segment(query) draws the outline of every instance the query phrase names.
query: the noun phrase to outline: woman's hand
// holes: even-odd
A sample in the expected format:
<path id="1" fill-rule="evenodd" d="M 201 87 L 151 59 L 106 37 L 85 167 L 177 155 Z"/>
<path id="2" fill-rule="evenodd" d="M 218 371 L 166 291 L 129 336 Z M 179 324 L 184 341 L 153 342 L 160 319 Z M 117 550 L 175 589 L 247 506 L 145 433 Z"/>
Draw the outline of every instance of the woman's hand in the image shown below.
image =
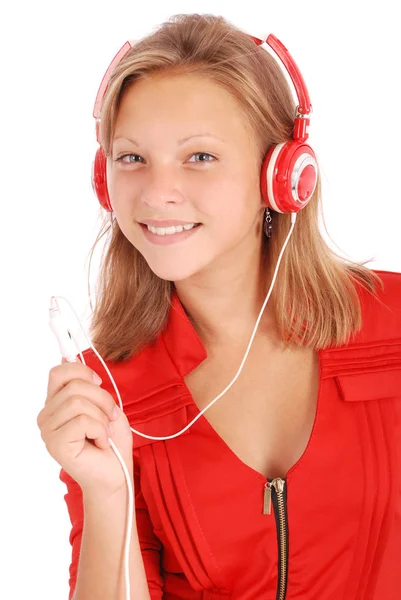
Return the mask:
<path id="1" fill-rule="evenodd" d="M 126 416 L 116 404 L 111 394 L 102 389 L 99 384 L 94 382 L 92 369 L 80 362 L 70 363 L 63 358 L 62 363 L 50 369 L 45 405 L 38 415 L 37 422 L 43 440 L 49 453 L 80 486 L 83 492 L 110 496 L 127 485 L 123 469 L 107 438 L 110 437 L 117 448 L 126 465 L 132 482 L 133 478 L 132 432 Z M 117 418 L 112 414 L 115 407 L 118 412 Z M 108 428 L 111 423 L 113 432 L 109 433 Z"/>

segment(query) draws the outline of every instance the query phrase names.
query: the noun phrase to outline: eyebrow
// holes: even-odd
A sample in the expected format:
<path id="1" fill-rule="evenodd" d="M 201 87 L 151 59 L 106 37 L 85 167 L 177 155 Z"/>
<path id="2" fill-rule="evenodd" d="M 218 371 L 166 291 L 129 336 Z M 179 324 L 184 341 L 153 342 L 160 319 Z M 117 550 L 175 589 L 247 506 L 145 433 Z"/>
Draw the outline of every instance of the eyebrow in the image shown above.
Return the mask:
<path id="1" fill-rule="evenodd" d="M 192 135 L 182 138 L 178 140 L 177 145 L 179 146 L 188 141 L 191 139 L 199 137 L 211 137 L 217 139 L 218 139 L 224 143 L 225 143 L 225 140 L 213 134 L 209 133 L 206 133 L 202 134 L 198 134 Z M 136 146 L 139 147 L 140 145 L 137 141 L 132 138 L 131 138 L 120 136 L 113 138 L 113 143 L 119 139 L 123 139 L 127 140 Z"/>

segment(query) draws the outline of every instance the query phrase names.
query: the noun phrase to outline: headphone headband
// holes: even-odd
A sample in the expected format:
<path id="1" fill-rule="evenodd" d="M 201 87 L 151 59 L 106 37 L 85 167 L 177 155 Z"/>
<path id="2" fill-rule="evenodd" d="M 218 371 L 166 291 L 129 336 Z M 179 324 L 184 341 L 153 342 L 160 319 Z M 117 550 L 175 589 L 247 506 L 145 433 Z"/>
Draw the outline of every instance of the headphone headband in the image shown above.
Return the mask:
<path id="1" fill-rule="evenodd" d="M 93 116 L 96 120 L 100 118 L 100 111 L 103 98 L 107 88 L 110 77 L 115 67 L 120 61 L 127 52 L 133 47 L 134 41 L 127 41 L 120 49 L 114 57 L 102 79 L 96 98 L 93 111 Z"/>
<path id="2" fill-rule="evenodd" d="M 277 37 L 272 34 L 269 34 L 265 41 L 253 36 L 250 36 L 258 46 L 259 45 L 268 44 L 278 56 L 284 65 L 291 78 L 297 94 L 299 105 L 297 109 L 298 113 L 305 115 L 313 111 L 307 87 L 303 77 L 295 61 L 285 46 Z"/>
<path id="3" fill-rule="evenodd" d="M 303 77 L 293 58 L 285 46 L 281 43 L 275 35 L 269 34 L 265 41 L 251 35 L 248 36 L 258 45 L 268 44 L 278 56 L 284 65 L 291 78 L 297 94 L 299 104 L 297 110 L 299 114 L 306 115 L 312 111 L 309 94 Z M 114 57 L 102 79 L 96 98 L 93 111 L 93 116 L 96 120 L 96 135 L 98 143 L 100 144 L 99 133 L 99 124 L 100 112 L 103 98 L 107 88 L 110 77 L 115 67 L 123 57 L 133 46 L 136 40 L 126 41 Z"/>

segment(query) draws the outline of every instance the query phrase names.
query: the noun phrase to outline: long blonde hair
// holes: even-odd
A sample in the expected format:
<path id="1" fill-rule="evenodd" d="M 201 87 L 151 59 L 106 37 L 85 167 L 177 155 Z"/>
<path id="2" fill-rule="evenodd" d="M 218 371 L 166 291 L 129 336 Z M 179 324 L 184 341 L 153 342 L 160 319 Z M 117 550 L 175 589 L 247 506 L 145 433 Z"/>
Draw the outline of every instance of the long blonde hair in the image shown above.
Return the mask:
<path id="1" fill-rule="evenodd" d="M 292 138 L 295 110 L 293 94 L 276 60 L 242 31 L 220 16 L 204 14 L 180 14 L 172 17 L 155 31 L 135 44 L 122 59 L 113 72 L 102 104 L 100 134 L 104 153 L 110 157 L 115 122 L 122 95 L 135 81 L 153 74 L 198 74 L 206 76 L 230 92 L 237 100 L 254 133 L 261 163 L 269 148 Z M 357 333 L 362 325 L 361 306 L 354 283 L 359 283 L 376 296 L 375 283 L 383 284 L 379 276 L 361 263 L 347 261 L 328 247 L 319 231 L 318 219 L 321 202 L 321 180 L 319 176 L 315 191 L 308 205 L 298 213 L 295 228 L 284 253 L 270 301 L 274 304 L 276 323 L 284 344 L 292 343 L 317 349 L 347 343 L 353 333 Z M 161 279 L 153 273 L 143 257 L 122 233 L 117 222 L 105 213 L 100 231 L 90 252 L 91 259 L 97 243 L 107 233 L 106 243 L 102 254 L 96 289 L 96 299 L 89 331 L 94 346 L 105 360 L 119 362 L 128 359 L 155 340 L 167 323 L 175 283 Z M 279 255 L 290 228 L 290 215 L 273 212 L 273 236 L 269 239 L 264 236 L 261 263 L 267 286 L 271 283 Z"/>

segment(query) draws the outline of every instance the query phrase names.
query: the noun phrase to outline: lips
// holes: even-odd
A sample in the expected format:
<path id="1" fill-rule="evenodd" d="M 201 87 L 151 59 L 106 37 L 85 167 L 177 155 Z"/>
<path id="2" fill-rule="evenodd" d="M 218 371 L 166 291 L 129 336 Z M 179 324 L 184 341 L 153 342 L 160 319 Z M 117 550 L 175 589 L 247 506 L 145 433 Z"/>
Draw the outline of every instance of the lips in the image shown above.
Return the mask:
<path id="1" fill-rule="evenodd" d="M 180 232 L 175 232 L 171 234 L 159 234 L 155 233 L 148 229 L 147 225 L 141 224 L 143 230 L 143 234 L 146 239 L 153 245 L 173 246 L 178 243 L 183 242 L 190 237 L 198 235 L 195 229 L 200 229 L 202 224 L 198 224 L 187 230 L 184 229 Z"/>
<path id="2" fill-rule="evenodd" d="M 146 220 L 138 223 L 152 226 L 154 227 L 165 228 L 173 226 L 182 226 L 189 225 L 193 223 L 195 223 L 195 225 L 199 225 L 201 223 L 197 223 L 193 221 L 187 221 L 167 220 L 162 220 L 144 219 Z"/>
<path id="3" fill-rule="evenodd" d="M 163 228 L 165 229 L 172 226 L 173 225 L 166 226 L 168 225 L 163 226 L 163 227 L 159 225 L 158 226 L 154 226 L 150 224 L 151 227 L 159 228 Z M 139 223 L 142 228 L 148 229 L 147 225 L 142 223 Z M 201 223 L 197 223 L 191 228 L 193 229 L 199 226 L 200 224 Z M 184 225 L 174 225 L 175 227 L 182 226 Z"/>

